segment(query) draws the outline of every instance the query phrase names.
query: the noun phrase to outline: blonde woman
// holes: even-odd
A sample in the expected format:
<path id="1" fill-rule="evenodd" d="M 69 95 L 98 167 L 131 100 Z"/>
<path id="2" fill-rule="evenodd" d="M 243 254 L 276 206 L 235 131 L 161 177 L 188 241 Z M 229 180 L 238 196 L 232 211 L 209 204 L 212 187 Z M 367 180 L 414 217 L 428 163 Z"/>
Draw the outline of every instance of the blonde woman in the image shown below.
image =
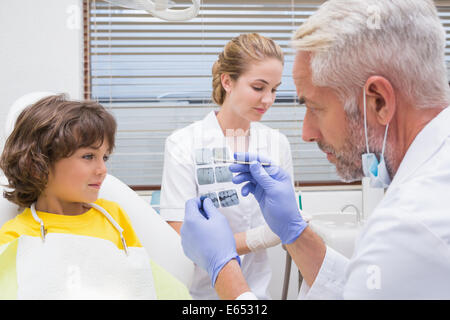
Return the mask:
<path id="1" fill-rule="evenodd" d="M 227 43 L 212 68 L 213 88 L 212 98 L 220 108 L 218 112 L 212 111 L 203 119 L 173 133 L 166 139 L 161 195 L 161 216 L 179 233 L 183 223 L 185 202 L 194 197 L 208 197 L 227 219 L 235 236 L 236 245 L 244 275 L 252 290 L 260 299 L 271 299 L 268 290 L 271 274 L 266 248 L 279 244 L 281 240 L 265 225 L 258 203 L 252 195 L 244 198 L 241 194 L 241 187 L 234 184 L 231 180 L 233 176 L 228 167 L 234 152 L 253 152 L 272 159 L 293 176 L 292 160 L 289 142 L 283 134 L 260 123 L 259 122 L 274 102 L 277 89 L 280 86 L 284 62 L 284 58 L 281 48 L 272 40 L 255 33 L 239 35 Z M 193 299 L 217 299 L 210 276 L 197 266 L 190 291 Z"/>

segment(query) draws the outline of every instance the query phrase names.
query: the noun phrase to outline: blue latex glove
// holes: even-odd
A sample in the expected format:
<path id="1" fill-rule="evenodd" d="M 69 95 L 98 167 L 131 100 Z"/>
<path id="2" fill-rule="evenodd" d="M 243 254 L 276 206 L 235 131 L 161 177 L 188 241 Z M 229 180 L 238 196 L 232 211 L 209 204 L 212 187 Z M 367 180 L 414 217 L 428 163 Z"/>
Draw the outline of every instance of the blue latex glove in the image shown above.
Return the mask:
<path id="1" fill-rule="evenodd" d="M 229 168 L 231 172 L 240 173 L 233 177 L 233 182 L 237 184 L 248 182 L 242 189 L 241 194 L 246 197 L 250 192 L 254 195 L 259 204 L 264 217 L 267 223 L 272 230 L 281 240 L 283 244 L 289 244 L 295 241 L 307 226 L 300 213 L 297 203 L 295 191 L 289 174 L 276 165 L 262 166 L 260 162 L 265 162 L 272 163 L 269 159 L 253 154 L 245 153 L 234 153 L 235 160 L 248 161 L 252 164 L 232 164 Z"/>
<path id="2" fill-rule="evenodd" d="M 187 201 L 185 208 L 185 217 L 180 232 L 182 245 L 185 255 L 195 263 L 207 271 L 211 279 L 213 288 L 214 287 L 218 274 L 223 267 L 232 259 L 236 258 L 240 265 L 240 259 L 237 254 L 234 236 L 225 217 L 220 213 L 209 198 L 204 199 L 203 203 L 198 197 Z"/>

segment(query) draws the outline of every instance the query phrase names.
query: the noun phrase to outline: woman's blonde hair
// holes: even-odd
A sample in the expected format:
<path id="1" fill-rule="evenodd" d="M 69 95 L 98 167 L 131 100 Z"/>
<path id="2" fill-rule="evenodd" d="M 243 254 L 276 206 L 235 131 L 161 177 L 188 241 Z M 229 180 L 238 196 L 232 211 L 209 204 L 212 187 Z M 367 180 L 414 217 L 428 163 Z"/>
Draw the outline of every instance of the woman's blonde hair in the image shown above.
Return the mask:
<path id="1" fill-rule="evenodd" d="M 213 79 L 212 84 L 213 89 L 212 94 L 213 101 L 218 105 L 222 105 L 225 99 L 226 92 L 222 85 L 221 78 L 221 74 L 228 74 L 233 80 L 237 80 L 240 76 L 248 70 L 249 66 L 252 62 L 258 62 L 270 58 L 275 58 L 284 64 L 284 56 L 282 50 L 279 45 L 272 40 L 257 33 L 252 33 L 248 34 L 242 34 L 230 40 L 225 46 L 212 68 L 212 75 Z"/>
<path id="2" fill-rule="evenodd" d="M 44 98 L 23 110 L 16 121 L 14 129 L 6 141 L 4 149 L 0 158 L 0 166 L 8 180 L 8 187 L 13 191 L 5 191 L 3 196 L 10 201 L 22 207 L 28 207 L 35 202 L 47 185 L 50 170 L 55 162 L 63 158 L 69 157 L 78 149 L 84 147 L 100 147 L 106 140 L 109 147 L 109 153 L 113 150 L 115 142 L 116 122 L 113 116 L 98 103 L 91 101 L 67 101 L 64 95 L 56 95 Z"/>

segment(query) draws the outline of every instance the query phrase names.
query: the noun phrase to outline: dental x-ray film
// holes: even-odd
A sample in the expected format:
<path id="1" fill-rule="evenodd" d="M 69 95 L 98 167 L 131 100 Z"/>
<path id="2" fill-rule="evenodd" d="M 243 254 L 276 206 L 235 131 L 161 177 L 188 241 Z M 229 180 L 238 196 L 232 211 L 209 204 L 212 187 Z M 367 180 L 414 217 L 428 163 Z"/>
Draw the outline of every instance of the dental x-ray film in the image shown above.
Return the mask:
<path id="1" fill-rule="evenodd" d="M 195 152 L 195 156 L 196 164 L 199 165 L 203 165 L 212 163 L 212 153 L 211 149 L 205 148 L 201 148 L 203 149 L 196 149 Z"/>
<path id="2" fill-rule="evenodd" d="M 224 161 L 220 161 L 221 159 L 225 160 L 229 159 L 229 157 L 228 148 L 224 147 L 222 148 L 214 148 L 213 151 L 214 162 L 217 163 L 224 163 Z"/>
<path id="3" fill-rule="evenodd" d="M 222 191 L 218 193 L 221 206 L 223 207 L 227 207 L 240 204 L 239 203 L 239 199 L 237 193 L 237 191 L 233 189 L 234 190 L 230 190 Z"/>
<path id="4" fill-rule="evenodd" d="M 198 183 L 199 185 L 212 184 L 215 182 L 214 175 L 214 169 L 212 168 L 198 168 L 197 171 L 197 175 Z"/>
<path id="5" fill-rule="evenodd" d="M 201 195 L 202 196 L 204 196 L 210 199 L 211 199 L 211 200 L 216 208 L 219 208 L 219 201 L 216 193 L 214 192 L 210 192 L 212 193 L 209 193 Z"/>
<path id="6" fill-rule="evenodd" d="M 215 167 L 215 171 L 216 181 L 218 183 L 228 182 L 232 181 L 232 177 L 233 177 L 232 173 L 229 169 L 228 166 L 223 166 L 219 167 Z"/>

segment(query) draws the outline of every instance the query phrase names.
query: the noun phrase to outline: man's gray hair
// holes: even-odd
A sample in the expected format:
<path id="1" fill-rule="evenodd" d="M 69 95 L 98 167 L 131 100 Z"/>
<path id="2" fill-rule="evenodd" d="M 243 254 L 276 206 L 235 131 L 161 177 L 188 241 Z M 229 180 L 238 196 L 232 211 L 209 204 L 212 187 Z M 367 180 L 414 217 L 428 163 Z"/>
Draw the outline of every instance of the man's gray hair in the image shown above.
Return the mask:
<path id="1" fill-rule="evenodd" d="M 312 80 L 315 85 L 334 88 L 348 113 L 355 111 L 350 109 L 357 105 L 356 100 L 368 78 L 373 75 L 383 76 L 390 81 L 396 91 L 400 93 L 416 106 L 422 108 L 448 105 L 450 96 L 445 59 L 445 48 L 446 42 L 445 31 L 440 21 L 433 0 L 328 0 L 293 34 L 292 43 L 294 50 L 312 52 L 311 60 Z"/>

